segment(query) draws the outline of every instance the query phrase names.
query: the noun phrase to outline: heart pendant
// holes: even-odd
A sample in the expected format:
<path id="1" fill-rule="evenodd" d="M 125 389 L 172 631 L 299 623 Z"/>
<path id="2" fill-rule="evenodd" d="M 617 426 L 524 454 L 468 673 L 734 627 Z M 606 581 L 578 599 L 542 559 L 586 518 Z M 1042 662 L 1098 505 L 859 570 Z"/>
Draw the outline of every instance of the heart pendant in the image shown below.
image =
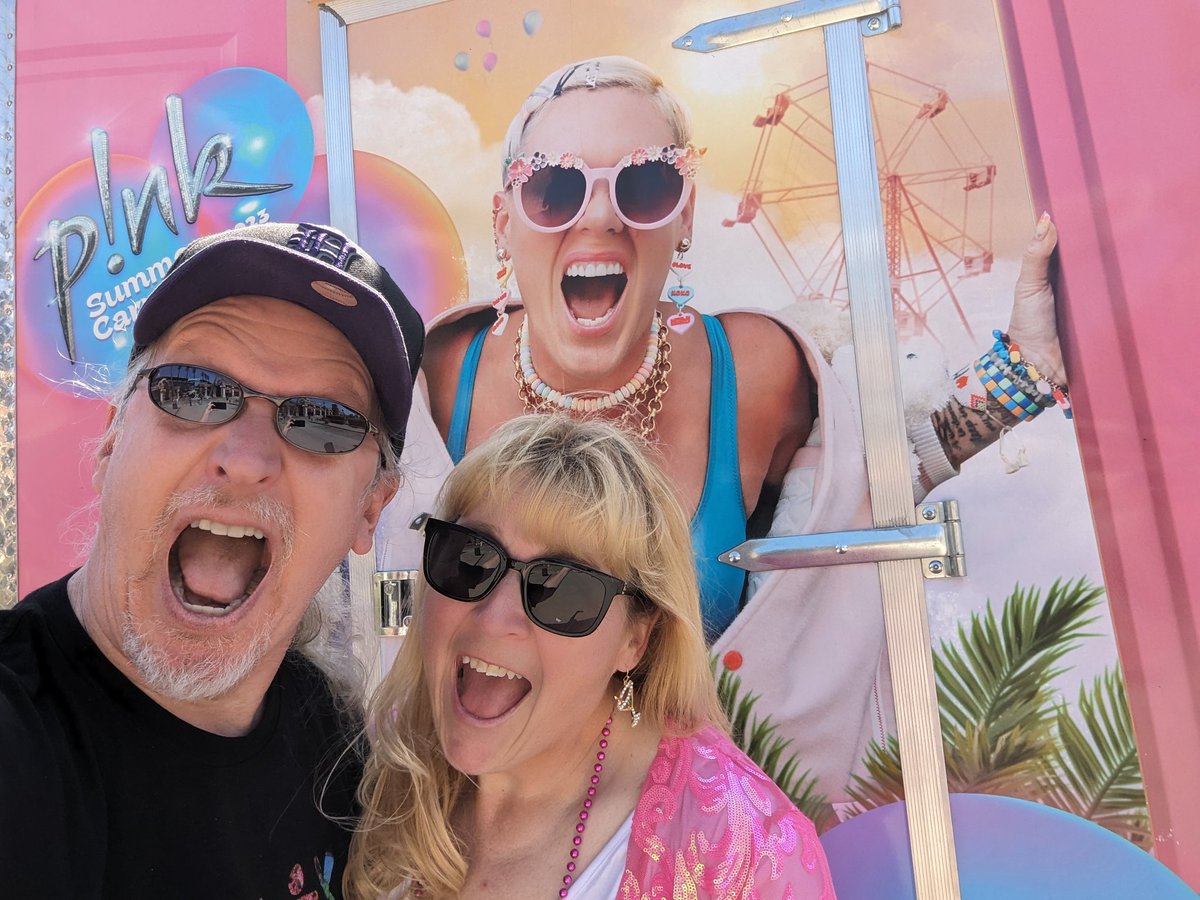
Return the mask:
<path id="1" fill-rule="evenodd" d="M 667 317 L 667 325 L 675 333 L 681 334 L 685 332 L 694 324 L 695 316 L 689 312 L 678 312 Z"/>
<path id="2" fill-rule="evenodd" d="M 682 284 L 668 289 L 667 296 L 668 300 L 677 306 L 680 310 L 694 298 L 695 292 L 693 288 L 687 285 Z"/>

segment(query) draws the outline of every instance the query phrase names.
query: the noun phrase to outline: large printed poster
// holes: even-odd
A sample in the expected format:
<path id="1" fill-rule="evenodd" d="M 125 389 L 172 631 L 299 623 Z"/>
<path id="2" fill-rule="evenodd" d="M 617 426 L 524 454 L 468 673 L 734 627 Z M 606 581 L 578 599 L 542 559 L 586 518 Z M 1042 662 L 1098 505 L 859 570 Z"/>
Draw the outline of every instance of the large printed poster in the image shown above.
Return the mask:
<path id="1" fill-rule="evenodd" d="M 794 316 L 841 380 L 853 382 L 824 55 L 818 32 L 791 36 L 705 56 L 672 49 L 670 43 L 700 22 L 754 7 L 698 3 L 670 9 L 631 4 L 595 11 L 572 4 L 450 3 L 354 25 L 349 36 L 354 141 L 357 153 L 391 160 L 429 186 L 447 209 L 463 245 L 468 291 L 442 300 L 443 323 L 474 334 L 495 318 L 491 310 L 443 311 L 520 292 L 542 276 L 499 260 L 492 197 L 512 174 L 505 134 L 535 85 L 561 66 L 606 54 L 625 54 L 651 66 L 691 109 L 696 144 L 702 147 L 687 269 L 664 278 L 664 299 L 682 285 L 693 310 L 708 313 L 754 306 Z M 929 583 L 927 594 L 952 792 L 1015 796 L 1094 818 L 1137 846 L 1148 847 L 1148 828 L 1134 746 L 1070 420 L 1054 410 L 1004 435 L 931 495 L 962 504 L 970 576 Z M 1008 323 L 1021 254 L 1041 211 L 1030 205 L 993 9 L 982 3 L 930 3 L 906 12 L 903 29 L 866 42 L 896 311 L 909 410 L 934 407 L 951 390 L 947 376 L 983 354 Z M 774 716 L 811 778 L 792 784 L 822 829 L 870 810 L 842 844 L 848 854 L 885 845 L 886 817 L 900 793 L 896 750 L 871 678 L 828 682 L 855 686 L 816 716 L 794 697 L 819 691 L 817 669 L 863 664 L 870 613 L 855 626 L 831 631 L 819 663 L 799 664 L 785 654 L 814 646 L 777 641 L 782 657 L 743 634 L 716 640 L 719 665 L 761 697 L 755 712 Z M 860 589 L 873 593 L 871 572 L 861 582 L 847 576 L 790 577 L 767 588 L 792 592 L 796 612 L 774 622 L 777 629 L 821 627 L 807 616 L 809 593 L 822 592 L 827 603 L 852 603 Z M 404 529 L 410 514 L 432 499 L 419 482 L 399 497 L 379 537 L 382 569 L 413 569 L 419 552 Z M 1037 828 L 1020 805 L 1012 810 L 981 800 L 975 835 L 961 836 L 963 859 L 985 855 L 988 830 Z M 861 719 L 845 710 L 856 706 L 882 718 L 870 730 L 876 745 L 847 767 L 826 751 Z M 293 15 L 291 78 L 319 95 L 312 25 Z M 412 458 L 436 482 L 450 416 L 439 413 L 444 376 L 429 382 L 437 447 Z M 487 337 L 475 379 L 501 382 L 514 395 L 512 331 L 489 362 Z M 777 530 L 834 530 L 837 521 L 776 513 Z M 748 673 L 755 654 L 775 666 L 774 678 Z M 956 822 L 973 816 L 966 797 L 954 801 Z M 1051 880 L 1031 857 L 1025 876 Z M 579 150 L 563 138 L 547 150 Z M 1045 868 L 1066 871 L 1063 855 Z"/>
<path id="2" fill-rule="evenodd" d="M 816 421 L 807 447 L 779 466 L 782 494 L 749 533 L 863 528 L 861 453 L 824 57 L 819 32 L 797 34 L 704 56 L 671 48 L 671 41 L 700 23 L 752 5 L 452 1 L 355 25 L 348 32 L 359 241 L 386 265 L 428 322 L 442 316 L 446 370 L 429 379 L 428 407 L 407 458 L 412 473 L 376 537 L 380 569 L 415 569 L 418 549 L 406 523 L 431 501 L 447 465 L 446 433 L 467 339 L 484 333 L 476 383 L 504 398 L 466 422 L 466 446 L 520 398 L 520 311 L 542 293 L 534 269 L 499 256 L 494 196 L 514 174 L 504 134 L 534 87 L 560 66 L 614 53 L 649 65 L 690 110 L 695 148 L 627 147 L 695 176 L 686 253 L 674 242 L 656 251 L 675 374 L 664 379 L 662 419 L 705 451 L 667 453 L 693 510 L 706 495 L 708 474 L 735 474 L 731 504 L 715 516 L 718 545 L 729 520 L 751 516 L 743 489 L 754 479 L 707 443 L 710 390 L 687 392 L 688 353 L 707 328 L 697 316 L 750 308 L 800 353 L 812 378 L 803 397 Z M 21 12 L 20 107 L 17 240 L 21 591 L 55 578 L 80 558 L 90 529 L 87 442 L 104 420 L 103 392 L 128 357 L 128 330 L 145 295 L 189 237 L 256 221 L 324 221 L 329 215 L 317 7 L 296 0 L 233 16 L 236 50 L 213 40 L 182 14 L 171 26 L 187 52 L 167 63 L 148 34 L 137 50 L 118 49 L 118 29 L 149 20 L 137 3 L 89 15 L 114 49 L 81 62 L 63 50 L 52 11 Z M 1035 829 L 1045 809 L 1064 809 L 1060 848 L 1095 837 L 1083 818 L 1109 831 L 1120 877 L 1136 878 L 1150 831 L 1071 420 L 1054 408 L 1004 434 L 927 497 L 959 501 L 970 575 L 927 582 L 927 596 L 951 788 L 956 820 L 973 824 L 959 836 L 961 860 L 985 854 L 989 828 Z M 1030 202 L 991 3 L 932 0 L 905 12 L 904 26 L 866 42 L 908 418 L 918 422 L 953 396 L 953 374 L 991 349 L 1008 322 L 1022 254 L 1041 212 Z M 727 605 L 711 619 L 716 663 L 732 706 L 757 696 L 752 712 L 781 739 L 773 770 L 829 838 L 830 853 L 889 852 L 901 791 L 873 566 L 740 579 L 707 558 L 699 566 Z M 620 318 L 612 300 L 634 271 L 586 273 L 586 259 L 565 293 L 577 319 Z M 745 397 L 733 379 L 739 417 L 769 423 L 780 416 L 771 397 Z M 88 66 L 104 74 L 84 97 L 65 102 Z M 775 639 L 744 623 L 767 600 Z M 493 335 L 494 301 L 504 293 L 510 328 Z M 742 357 L 739 370 L 768 369 L 777 361 Z M 1065 877 L 1030 861 L 1025 878 Z M 620 117 L 606 119 L 614 146 L 620 143 Z M 1007 796 L 1039 805 L 1010 805 L 975 795 Z M 579 134 L 597 131 L 580 109 Z M 147 52 L 154 78 L 136 74 Z"/>

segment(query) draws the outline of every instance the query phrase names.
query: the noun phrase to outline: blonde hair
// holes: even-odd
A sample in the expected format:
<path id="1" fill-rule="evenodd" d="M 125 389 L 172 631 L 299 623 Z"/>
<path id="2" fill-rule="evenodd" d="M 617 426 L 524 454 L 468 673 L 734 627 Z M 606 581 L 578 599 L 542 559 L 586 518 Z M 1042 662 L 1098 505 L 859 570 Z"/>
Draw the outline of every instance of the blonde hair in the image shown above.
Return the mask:
<path id="1" fill-rule="evenodd" d="M 661 78 L 645 64 L 626 56 L 601 56 L 565 65 L 546 76 L 523 103 L 509 126 L 505 139 L 501 178 L 503 183 L 509 161 L 521 155 L 523 138 L 528 127 L 554 99 L 563 94 L 580 89 L 627 88 L 648 96 L 672 129 L 674 143 L 681 145 L 688 143 L 693 135 L 690 113 L 681 98 L 666 88 Z"/>
<path id="2" fill-rule="evenodd" d="M 655 616 L 645 652 L 632 674 L 644 724 L 671 734 L 689 734 L 709 724 L 727 726 L 715 689 L 704 638 L 688 521 L 661 466 L 647 456 L 643 444 L 611 424 L 558 414 L 525 416 L 507 422 L 461 461 L 442 489 L 437 515 L 452 521 L 484 503 L 521 501 L 512 511 L 514 525 L 532 540 L 569 553 L 637 587 L 649 602 L 641 607 L 629 603 L 630 616 Z M 365 811 L 353 842 L 346 878 L 347 897 L 376 897 L 400 885 L 421 885 L 426 898 L 454 895 L 460 890 L 467 873 L 462 844 L 449 821 L 468 779 L 449 765 L 439 745 L 420 654 L 421 603 L 418 597 L 412 625 L 394 665 L 372 701 L 368 728 L 373 730 L 372 748 L 358 796 Z"/>

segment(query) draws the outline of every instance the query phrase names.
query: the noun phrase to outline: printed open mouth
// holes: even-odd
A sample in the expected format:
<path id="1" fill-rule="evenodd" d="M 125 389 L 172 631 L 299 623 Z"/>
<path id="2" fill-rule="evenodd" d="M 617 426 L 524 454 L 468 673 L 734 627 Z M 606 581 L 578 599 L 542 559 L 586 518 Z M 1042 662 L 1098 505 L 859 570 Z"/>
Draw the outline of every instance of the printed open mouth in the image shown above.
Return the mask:
<path id="1" fill-rule="evenodd" d="M 602 262 L 574 263 L 567 268 L 561 283 L 561 289 L 570 314 L 580 324 L 586 327 L 596 327 L 608 321 L 619 303 L 628 282 L 623 266 L 618 261 Z"/>
<path id="2" fill-rule="evenodd" d="M 190 612 L 216 617 L 228 615 L 238 608 L 256 590 L 270 567 L 270 552 L 263 532 L 257 528 L 223 523 L 207 519 L 192 521 L 178 536 L 168 557 L 169 576 L 177 599 Z"/>

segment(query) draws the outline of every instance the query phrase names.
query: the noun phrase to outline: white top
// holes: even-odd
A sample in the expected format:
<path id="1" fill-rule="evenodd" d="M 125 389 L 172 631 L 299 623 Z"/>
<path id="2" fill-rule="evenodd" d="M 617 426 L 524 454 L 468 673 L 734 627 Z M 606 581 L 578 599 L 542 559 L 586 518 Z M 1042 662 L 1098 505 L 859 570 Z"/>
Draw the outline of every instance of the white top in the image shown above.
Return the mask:
<path id="1" fill-rule="evenodd" d="M 631 812 L 600 852 L 570 886 L 569 893 L 570 900 L 614 900 L 617 896 L 624 871 L 628 845 L 631 836 L 633 812 Z"/>

